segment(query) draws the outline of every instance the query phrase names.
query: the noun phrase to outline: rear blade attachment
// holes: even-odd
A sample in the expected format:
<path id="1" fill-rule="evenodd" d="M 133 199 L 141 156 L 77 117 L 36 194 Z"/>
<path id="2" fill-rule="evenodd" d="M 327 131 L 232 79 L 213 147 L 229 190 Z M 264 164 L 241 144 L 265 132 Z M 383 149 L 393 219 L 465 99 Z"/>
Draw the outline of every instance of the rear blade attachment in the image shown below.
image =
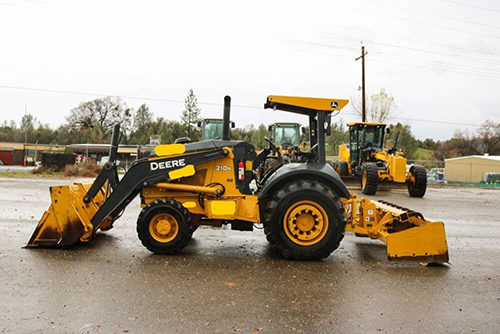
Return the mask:
<path id="1" fill-rule="evenodd" d="M 352 195 L 350 199 L 344 201 L 347 219 L 346 231 L 354 232 L 358 236 L 365 236 L 383 241 L 387 247 L 387 256 L 389 260 L 414 260 L 429 263 L 440 263 L 449 261 L 445 230 L 443 222 L 429 220 L 424 218 L 422 214 L 406 208 L 384 201 L 373 201 Z"/>

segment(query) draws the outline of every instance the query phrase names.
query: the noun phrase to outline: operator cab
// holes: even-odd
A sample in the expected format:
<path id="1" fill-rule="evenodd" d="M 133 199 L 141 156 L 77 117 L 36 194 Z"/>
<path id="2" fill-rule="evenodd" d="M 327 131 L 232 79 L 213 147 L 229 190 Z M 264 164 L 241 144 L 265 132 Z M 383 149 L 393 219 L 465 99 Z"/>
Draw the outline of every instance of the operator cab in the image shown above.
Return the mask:
<path id="1" fill-rule="evenodd" d="M 370 152 L 383 150 L 384 136 L 386 124 L 382 123 L 355 122 L 348 124 L 349 128 L 350 144 L 349 143 L 350 153 L 350 162 L 355 165 L 360 161 L 369 161 L 373 158 Z"/>
<path id="2" fill-rule="evenodd" d="M 271 139 L 275 145 L 281 147 L 284 151 L 290 147 L 298 147 L 300 144 L 300 123 L 274 123 L 269 126 L 268 130 L 269 130 L 271 135 Z"/>
<path id="3" fill-rule="evenodd" d="M 202 134 L 202 140 L 221 140 L 223 137 L 224 124 L 223 119 L 208 118 L 198 122 L 197 126 L 201 128 Z M 233 128 L 235 127 L 235 123 L 231 121 L 230 123 L 230 127 Z"/>

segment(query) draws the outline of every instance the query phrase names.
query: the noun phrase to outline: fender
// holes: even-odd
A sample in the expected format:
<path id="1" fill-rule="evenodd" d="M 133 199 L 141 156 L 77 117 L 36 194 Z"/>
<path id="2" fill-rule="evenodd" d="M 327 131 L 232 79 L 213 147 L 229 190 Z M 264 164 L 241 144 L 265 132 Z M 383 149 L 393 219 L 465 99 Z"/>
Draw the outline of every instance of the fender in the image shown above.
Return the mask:
<path id="1" fill-rule="evenodd" d="M 261 189 L 258 194 L 259 199 L 266 197 L 275 186 L 294 180 L 301 178 L 308 178 L 317 180 L 329 186 L 339 197 L 350 199 L 350 193 L 341 179 L 335 171 L 329 164 L 311 163 L 289 163 L 283 165 L 266 178 L 264 185 Z"/>

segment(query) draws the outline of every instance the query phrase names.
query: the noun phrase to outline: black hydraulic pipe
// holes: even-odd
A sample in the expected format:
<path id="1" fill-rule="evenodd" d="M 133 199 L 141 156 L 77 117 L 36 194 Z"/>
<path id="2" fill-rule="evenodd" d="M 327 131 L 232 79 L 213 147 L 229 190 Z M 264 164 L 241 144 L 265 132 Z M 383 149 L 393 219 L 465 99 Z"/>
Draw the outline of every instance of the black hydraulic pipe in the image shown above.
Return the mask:
<path id="1" fill-rule="evenodd" d="M 314 115 L 309 115 L 309 139 L 310 143 L 309 146 L 312 147 L 317 143 L 317 122 Z"/>
<path id="2" fill-rule="evenodd" d="M 222 139 L 225 140 L 230 140 L 230 113 L 231 97 L 229 96 L 225 96 L 224 99 L 223 120 L 223 134 Z"/>
<path id="3" fill-rule="evenodd" d="M 318 111 L 317 114 L 317 134 L 318 142 L 317 140 L 318 146 L 318 160 L 317 162 L 321 164 L 325 164 L 326 163 L 325 142 L 325 124 L 326 116 L 324 111 Z"/>
<path id="4" fill-rule="evenodd" d="M 111 145 L 109 155 L 109 162 L 113 164 L 116 160 L 118 147 L 119 143 L 120 127 L 120 123 L 116 123 L 118 124 L 115 124 L 113 129 Z"/>

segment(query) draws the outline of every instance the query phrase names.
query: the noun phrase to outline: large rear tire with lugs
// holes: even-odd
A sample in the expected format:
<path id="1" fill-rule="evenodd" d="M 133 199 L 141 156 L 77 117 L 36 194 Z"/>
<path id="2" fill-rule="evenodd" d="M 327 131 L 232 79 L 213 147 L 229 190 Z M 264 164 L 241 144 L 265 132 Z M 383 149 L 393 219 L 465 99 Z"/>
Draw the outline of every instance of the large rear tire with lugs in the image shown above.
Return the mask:
<path id="1" fill-rule="evenodd" d="M 408 186 L 408 190 L 411 197 L 423 197 L 426 191 L 427 183 L 427 171 L 423 166 L 419 165 L 415 165 L 411 167 L 409 172 L 410 176 L 409 180 L 407 182 Z"/>
<path id="2" fill-rule="evenodd" d="M 137 230 L 139 238 L 144 246 L 153 253 L 162 254 L 169 254 L 171 255 L 179 253 L 189 242 L 195 229 L 189 211 L 178 202 L 171 199 L 158 199 L 148 204 L 141 212 L 138 218 L 137 225 Z"/>
<path id="3" fill-rule="evenodd" d="M 344 235 L 346 220 L 343 204 L 330 188 L 314 180 L 297 180 L 292 182 L 285 184 L 274 190 L 272 196 L 268 201 L 264 213 L 264 228 L 267 239 L 273 249 L 286 259 L 297 260 L 318 260 L 329 256 L 339 245 Z"/>

